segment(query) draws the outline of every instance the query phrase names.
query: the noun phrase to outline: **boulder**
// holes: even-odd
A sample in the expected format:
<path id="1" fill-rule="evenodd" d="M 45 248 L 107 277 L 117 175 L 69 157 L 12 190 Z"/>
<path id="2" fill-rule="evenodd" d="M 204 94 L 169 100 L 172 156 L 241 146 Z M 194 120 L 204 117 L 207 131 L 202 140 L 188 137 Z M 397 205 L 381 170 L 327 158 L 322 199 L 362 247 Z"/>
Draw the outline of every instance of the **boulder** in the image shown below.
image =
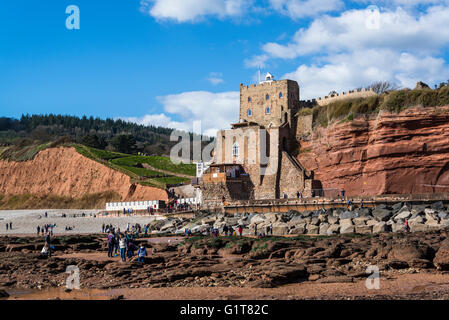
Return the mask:
<path id="1" fill-rule="evenodd" d="M 305 217 L 309 217 L 311 216 L 313 212 L 311 211 L 305 211 L 301 213 L 302 217 L 307 218 Z"/>
<path id="2" fill-rule="evenodd" d="M 303 224 L 299 224 L 295 225 L 292 229 L 289 230 L 289 234 L 304 234 L 306 231 L 306 225 L 304 222 Z"/>
<path id="3" fill-rule="evenodd" d="M 352 225 L 347 224 L 345 225 L 340 225 L 340 234 L 348 234 L 355 233 L 355 227 L 351 224 Z"/>
<path id="4" fill-rule="evenodd" d="M 433 203 L 431 206 L 432 209 L 436 211 L 444 211 L 446 209 L 442 201 L 438 201 L 440 202 Z"/>
<path id="5" fill-rule="evenodd" d="M 399 211 L 402 207 L 403 209 L 403 204 L 404 203 L 401 202 L 397 203 L 392 206 L 392 210 L 395 211 Z"/>
<path id="6" fill-rule="evenodd" d="M 373 227 L 372 226 L 364 225 L 356 225 L 356 229 L 355 227 L 356 233 L 361 234 L 371 234 L 372 232 Z"/>
<path id="7" fill-rule="evenodd" d="M 392 260 L 396 260 L 400 261 L 409 262 L 416 259 L 427 259 L 429 255 L 430 251 L 430 247 L 424 244 L 416 242 L 410 243 L 395 243 L 388 254 L 388 259 Z"/>
<path id="8" fill-rule="evenodd" d="M 250 224 L 258 224 L 262 223 L 266 221 L 265 216 L 263 214 L 259 214 L 254 216 L 250 219 Z"/>
<path id="9" fill-rule="evenodd" d="M 383 221 L 381 221 L 373 225 L 373 233 L 380 233 L 385 232 L 389 229 L 387 229 L 387 224 Z"/>
<path id="10" fill-rule="evenodd" d="M 378 223 L 378 221 L 371 219 L 367 221 L 366 220 L 366 225 L 371 226 L 373 226 Z"/>
<path id="11" fill-rule="evenodd" d="M 392 227 L 392 232 L 403 232 L 405 231 L 405 227 L 404 223 L 394 223 L 390 226 Z"/>
<path id="12" fill-rule="evenodd" d="M 326 214 L 320 214 L 318 217 L 319 222 L 322 223 L 328 222 L 328 215 Z"/>
<path id="13" fill-rule="evenodd" d="M 433 260 L 433 264 L 440 270 L 449 270 L 449 239 L 444 239 L 446 240 L 442 241 L 440 246 L 436 253 L 434 258 Z"/>
<path id="14" fill-rule="evenodd" d="M 410 224 L 410 228 L 411 232 L 423 232 L 428 230 L 429 229 L 427 225 L 423 223 L 413 223 L 415 224 Z"/>
<path id="15" fill-rule="evenodd" d="M 421 216 L 419 215 L 414 218 L 411 218 L 407 221 L 409 222 L 409 226 L 410 226 L 417 223 L 422 224 L 424 223 L 424 218 Z"/>
<path id="16" fill-rule="evenodd" d="M 342 219 L 352 219 L 357 217 L 357 214 L 354 212 L 348 211 L 344 211 L 344 212 L 340 214 L 339 218 Z"/>
<path id="17" fill-rule="evenodd" d="M 319 234 L 322 235 L 327 235 L 327 231 L 330 226 L 330 224 L 328 223 L 321 223 L 319 227 Z"/>
<path id="18" fill-rule="evenodd" d="M 337 224 L 339 220 L 339 218 L 338 217 L 330 216 L 328 218 L 328 223 L 331 224 Z"/>
<path id="19" fill-rule="evenodd" d="M 354 211 L 357 212 L 358 217 L 369 217 L 371 215 L 371 211 L 370 208 L 358 208 Z"/>
<path id="20" fill-rule="evenodd" d="M 357 217 L 359 218 L 354 218 L 353 221 L 354 225 L 357 226 L 362 226 L 366 225 L 366 221 L 370 220 L 369 219 L 368 217 Z"/>
<path id="21" fill-rule="evenodd" d="M 392 214 L 390 210 L 379 208 L 377 208 L 373 210 L 372 214 L 375 219 L 380 222 L 381 221 L 388 221 L 390 218 Z"/>
<path id="22" fill-rule="evenodd" d="M 344 227 L 349 226 L 353 226 L 352 220 L 350 219 L 340 219 L 340 226 L 343 226 L 341 227 L 346 226 Z"/>
<path id="23" fill-rule="evenodd" d="M 317 226 L 319 226 L 320 222 L 321 221 L 317 218 L 319 217 L 313 217 L 309 223 L 310 224 Z"/>
<path id="24" fill-rule="evenodd" d="M 443 211 L 438 213 L 438 217 L 441 219 L 449 219 L 449 214 L 446 212 Z"/>
<path id="25" fill-rule="evenodd" d="M 283 222 L 277 222 L 273 223 L 273 235 L 284 235 L 288 234 L 290 228 L 288 224 Z"/>
<path id="26" fill-rule="evenodd" d="M 411 213 L 410 211 L 406 210 L 404 211 L 400 211 L 394 218 L 394 220 L 402 219 L 402 220 L 410 218 L 412 214 Z"/>
<path id="27" fill-rule="evenodd" d="M 315 225 L 311 224 L 307 224 L 306 226 L 307 234 L 319 234 L 319 227 Z"/>
<path id="28" fill-rule="evenodd" d="M 331 224 L 327 230 L 327 235 L 331 235 L 340 233 L 339 232 L 340 226 L 341 225 L 335 224 L 332 225 Z"/>

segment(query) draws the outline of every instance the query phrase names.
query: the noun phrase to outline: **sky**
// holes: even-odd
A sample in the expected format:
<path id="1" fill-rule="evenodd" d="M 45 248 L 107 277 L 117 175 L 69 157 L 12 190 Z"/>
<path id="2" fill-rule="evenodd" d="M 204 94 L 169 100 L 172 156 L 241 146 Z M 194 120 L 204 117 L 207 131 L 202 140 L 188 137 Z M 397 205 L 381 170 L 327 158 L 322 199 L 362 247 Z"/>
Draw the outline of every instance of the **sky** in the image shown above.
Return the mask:
<path id="1" fill-rule="evenodd" d="M 310 99 L 326 95 L 333 90 L 339 92 L 369 85 L 376 81 L 390 81 L 403 88 L 413 88 L 418 80 L 433 86 L 449 79 L 449 0 L 387 0 L 379 1 L 353 0 L 112 0 L 22 0 L 0 2 L 0 116 L 19 118 L 23 114 L 61 114 L 121 119 L 142 124 L 169 127 L 192 131 L 195 122 L 200 121 L 202 134 L 213 136 L 218 129 L 225 129 L 238 120 L 240 83 L 249 84 L 256 83 L 259 67 L 262 74 L 270 72 L 278 79 L 291 79 L 299 82 L 302 99 Z M 66 20 L 74 22 L 72 12 L 66 13 L 67 7 L 73 5 L 79 9 L 79 29 L 67 28 Z M 195 131 L 201 131 L 196 124 Z"/>

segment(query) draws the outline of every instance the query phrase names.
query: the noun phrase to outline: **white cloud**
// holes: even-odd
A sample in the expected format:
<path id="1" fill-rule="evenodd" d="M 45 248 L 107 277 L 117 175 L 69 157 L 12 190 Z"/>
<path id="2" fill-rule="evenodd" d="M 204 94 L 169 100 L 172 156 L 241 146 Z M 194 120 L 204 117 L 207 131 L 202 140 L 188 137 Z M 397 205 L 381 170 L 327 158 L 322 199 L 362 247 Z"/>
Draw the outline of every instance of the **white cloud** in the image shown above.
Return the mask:
<path id="1" fill-rule="evenodd" d="M 271 59 L 282 59 L 289 60 L 306 57 L 312 62 L 306 64 L 301 64 L 295 71 L 285 74 L 282 78 L 296 79 L 301 85 L 301 97 L 308 99 L 328 94 L 330 90 L 345 91 L 380 80 L 392 81 L 403 87 L 413 87 L 417 81 L 422 80 L 431 85 L 447 78 L 449 70 L 446 61 L 438 56 L 449 46 L 449 28 L 445 27 L 449 18 L 449 8 L 429 6 L 422 14 L 400 8 L 378 11 L 374 17 L 371 10 L 349 10 L 336 17 L 323 16 L 314 20 L 308 28 L 299 29 L 289 42 L 283 44 L 274 42 L 266 43 L 262 48 L 262 53 L 244 62 L 248 66 L 253 66 L 263 55 L 265 64 Z M 373 18 L 379 20 L 373 22 Z"/>
<path id="2" fill-rule="evenodd" d="M 337 11 L 344 8 L 344 2 L 341 0 L 269 0 L 270 5 L 272 9 L 293 19 L 315 16 L 322 13 Z"/>
<path id="3" fill-rule="evenodd" d="M 222 73 L 212 72 L 208 75 L 210 76 L 206 79 L 212 84 L 215 85 L 217 85 L 224 82 L 223 77 L 222 79 L 223 75 Z"/>
<path id="4" fill-rule="evenodd" d="M 179 23 L 190 22 L 196 22 L 201 20 L 207 16 L 213 16 L 221 19 L 239 17 L 250 8 L 253 1 L 241 0 L 141 0 L 141 11 L 147 13 L 158 20 L 171 20 Z"/>
<path id="5" fill-rule="evenodd" d="M 157 98 L 162 105 L 165 112 L 161 114 L 151 114 L 138 118 L 125 118 L 125 120 L 147 125 L 157 125 L 189 131 L 193 131 L 193 125 L 195 121 L 201 121 L 201 129 L 203 134 L 208 136 L 215 137 L 217 131 L 224 128 L 229 128 L 231 123 L 238 121 L 240 96 L 239 92 L 229 92 L 215 93 L 204 91 L 193 91 L 177 94 L 162 96 Z M 182 120 L 177 121 L 172 119 L 175 117 Z"/>

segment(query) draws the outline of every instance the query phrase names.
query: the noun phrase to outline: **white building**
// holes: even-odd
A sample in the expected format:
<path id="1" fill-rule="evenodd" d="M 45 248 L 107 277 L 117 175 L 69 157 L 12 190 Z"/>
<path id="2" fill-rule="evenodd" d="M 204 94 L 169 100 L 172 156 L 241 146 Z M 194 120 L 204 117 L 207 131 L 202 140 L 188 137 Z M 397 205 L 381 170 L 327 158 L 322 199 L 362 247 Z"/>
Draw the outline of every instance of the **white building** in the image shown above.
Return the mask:
<path id="1" fill-rule="evenodd" d="M 160 200 L 154 200 L 152 201 L 138 201 L 124 202 L 120 202 L 106 203 L 106 211 L 124 211 L 122 210 L 128 211 L 128 209 L 133 210 L 131 211 L 142 210 L 147 210 L 150 208 L 157 210 L 165 206 L 165 202 Z"/>

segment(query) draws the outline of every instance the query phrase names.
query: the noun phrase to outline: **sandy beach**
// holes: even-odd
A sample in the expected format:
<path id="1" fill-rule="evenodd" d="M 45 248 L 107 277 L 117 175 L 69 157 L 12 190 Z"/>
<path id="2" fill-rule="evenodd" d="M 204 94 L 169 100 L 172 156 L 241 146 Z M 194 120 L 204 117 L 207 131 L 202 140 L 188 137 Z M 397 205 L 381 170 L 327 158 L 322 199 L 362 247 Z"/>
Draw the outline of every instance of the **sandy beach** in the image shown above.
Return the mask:
<path id="1" fill-rule="evenodd" d="M 37 233 L 36 226 L 43 226 L 46 224 L 56 224 L 54 231 L 55 234 L 79 234 L 100 233 L 103 224 L 111 224 L 118 227 L 122 230 L 126 229 L 128 222 L 130 225 L 138 223 L 142 225 L 146 224 L 156 219 L 164 219 L 164 217 L 156 216 L 141 216 L 119 217 L 93 217 L 101 210 L 55 209 L 41 210 L 0 210 L 0 235 L 31 235 Z M 6 223 L 12 222 L 12 230 L 6 230 Z M 72 227 L 74 230 L 65 231 L 66 226 Z M 85 212 L 85 217 L 79 216 Z M 47 218 L 44 216 L 47 211 Z M 64 213 L 66 217 L 62 217 Z"/>

